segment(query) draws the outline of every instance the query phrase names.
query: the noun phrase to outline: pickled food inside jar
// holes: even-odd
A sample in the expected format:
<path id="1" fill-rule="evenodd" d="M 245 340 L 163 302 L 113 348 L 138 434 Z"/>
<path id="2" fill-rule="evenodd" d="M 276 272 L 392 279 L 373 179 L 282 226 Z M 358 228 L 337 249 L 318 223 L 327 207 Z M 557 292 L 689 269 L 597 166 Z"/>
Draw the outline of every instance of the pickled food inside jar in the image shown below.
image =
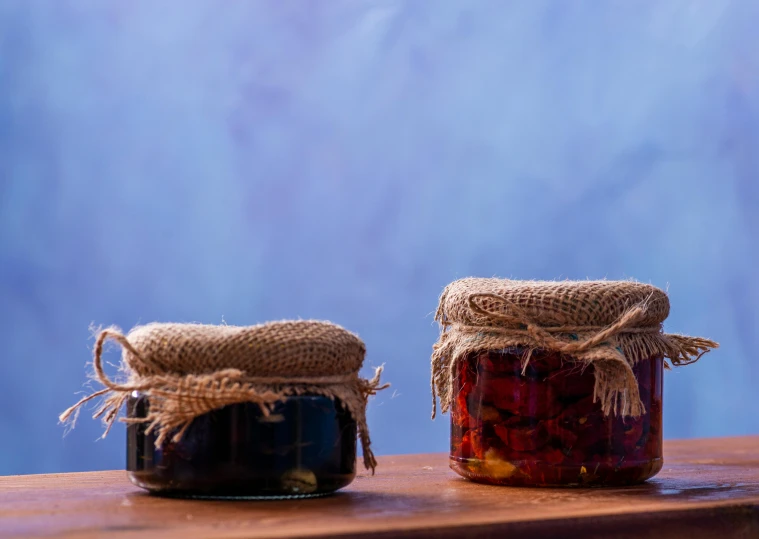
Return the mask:
<path id="1" fill-rule="evenodd" d="M 168 441 L 159 448 L 155 448 L 155 436 L 146 432 L 147 426 L 141 423 L 127 425 L 127 470 L 133 483 L 154 493 L 177 496 L 274 498 L 316 496 L 330 493 L 347 485 L 354 479 L 356 470 L 356 423 L 340 402 L 319 396 L 295 396 L 276 404 L 270 415 L 264 415 L 258 405 L 251 403 L 229 405 L 196 418 L 178 442 Z M 136 395 L 128 401 L 128 417 L 145 418 L 149 410 L 149 402 L 144 396 Z"/>
<path id="2" fill-rule="evenodd" d="M 638 418 L 604 415 L 599 402 L 594 402 L 595 375 L 593 366 L 581 363 L 555 352 L 534 352 L 523 373 L 522 366 L 523 349 L 475 353 L 460 361 L 454 383 L 454 400 L 451 407 L 451 466 L 457 473 L 472 480 L 495 484 L 531 486 L 605 486 L 635 484 L 654 476 L 662 467 L 662 392 L 663 358 L 655 358 L 638 362 L 634 368 L 645 412 Z"/>

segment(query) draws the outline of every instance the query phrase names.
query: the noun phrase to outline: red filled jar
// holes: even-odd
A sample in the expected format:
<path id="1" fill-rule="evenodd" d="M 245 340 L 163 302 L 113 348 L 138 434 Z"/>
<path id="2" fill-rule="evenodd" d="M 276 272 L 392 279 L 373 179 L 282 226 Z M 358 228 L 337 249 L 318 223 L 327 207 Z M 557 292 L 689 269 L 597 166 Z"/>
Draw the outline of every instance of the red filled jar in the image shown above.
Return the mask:
<path id="1" fill-rule="evenodd" d="M 690 362 L 717 344 L 709 340 L 662 333 L 661 323 L 670 311 L 666 294 L 652 286 L 626 282 L 528 283 L 495 279 L 467 279 L 450 284 L 442 296 L 437 318 L 443 323 L 443 333 L 433 356 L 433 389 L 440 395 L 443 411 L 451 410 L 450 467 L 460 475 L 477 482 L 516 486 L 620 486 L 644 482 L 662 469 L 662 387 L 665 356 L 675 365 Z"/>

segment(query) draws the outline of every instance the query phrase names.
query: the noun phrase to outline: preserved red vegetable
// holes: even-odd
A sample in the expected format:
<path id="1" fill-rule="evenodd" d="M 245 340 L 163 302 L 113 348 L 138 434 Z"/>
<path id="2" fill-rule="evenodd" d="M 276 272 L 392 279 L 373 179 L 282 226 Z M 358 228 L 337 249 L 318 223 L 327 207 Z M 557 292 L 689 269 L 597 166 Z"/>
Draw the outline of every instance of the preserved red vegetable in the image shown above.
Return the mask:
<path id="1" fill-rule="evenodd" d="M 550 351 L 534 351 L 523 375 L 522 359 L 526 350 L 517 348 L 506 351 L 485 351 L 471 354 L 458 364 L 453 389 L 456 397 L 451 408 L 451 467 L 460 474 L 473 480 L 494 484 L 539 486 L 602 485 L 622 485 L 638 483 L 655 475 L 662 467 L 662 394 L 663 360 L 659 357 L 637 363 L 633 369 L 639 384 L 640 396 L 646 411 L 637 418 L 604 415 L 600 402 L 593 400 L 595 378 L 592 365 L 586 367 L 569 357 Z"/>

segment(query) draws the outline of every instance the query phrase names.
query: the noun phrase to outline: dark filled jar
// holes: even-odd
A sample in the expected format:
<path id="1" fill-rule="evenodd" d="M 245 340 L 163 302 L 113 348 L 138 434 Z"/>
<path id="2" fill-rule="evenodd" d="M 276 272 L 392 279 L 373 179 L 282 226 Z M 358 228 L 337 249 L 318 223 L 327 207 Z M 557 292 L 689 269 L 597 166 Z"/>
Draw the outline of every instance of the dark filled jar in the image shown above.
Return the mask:
<path id="1" fill-rule="evenodd" d="M 661 357 L 639 362 L 633 367 L 645 412 L 635 418 L 604 414 L 600 402 L 594 401 L 595 373 L 592 365 L 585 368 L 575 360 L 555 352 L 535 351 L 525 369 L 522 365 L 525 350 L 517 348 L 510 350 L 473 353 L 458 363 L 454 389 L 455 398 L 451 407 L 451 433 L 450 466 L 460 475 L 476 481 L 494 484 L 520 486 L 619 486 L 642 482 L 658 473 L 662 467 L 662 393 L 663 361 Z"/>
<path id="2" fill-rule="evenodd" d="M 499 485 L 539 487 L 560 486 L 623 486 L 644 482 L 662 470 L 662 390 L 664 366 L 690 364 L 718 344 L 707 339 L 663 333 L 662 325 L 671 308 L 665 292 L 650 285 L 624 281 L 542 282 L 468 278 L 452 283 L 444 290 L 436 316 L 443 328 L 432 357 L 432 396 L 440 396 L 442 410 L 451 412 L 450 467 L 459 474 L 473 481 Z"/>
<path id="3" fill-rule="evenodd" d="M 104 388 L 81 399 L 58 417 L 63 422 L 72 421 L 81 405 L 98 396 L 104 400 L 94 417 L 102 417 L 109 429 L 126 405 L 127 441 L 127 474 L 132 483 L 154 494 L 178 497 L 269 499 L 316 497 L 332 493 L 350 484 L 356 476 L 357 444 L 360 440 L 364 467 L 374 472 L 377 462 L 373 454 L 366 417 L 366 407 L 371 396 L 388 386 L 379 384 L 382 367 L 376 368 L 374 377 L 366 380 L 359 375 L 366 353 L 364 342 L 356 335 L 330 322 L 299 320 L 244 326 L 154 323 L 133 328 L 126 336 L 114 327 L 99 332 L 94 348 L 94 373 Z M 114 340 L 122 346 L 121 380 L 115 382 L 104 373 L 102 353 L 107 340 Z"/>
<path id="4" fill-rule="evenodd" d="M 222 498 L 296 498 L 315 497 L 331 493 L 350 484 L 356 476 L 356 422 L 339 401 L 320 396 L 292 396 L 274 405 L 269 414 L 264 414 L 256 403 L 244 403 L 229 405 L 195 418 L 178 441 L 166 440 L 156 447 L 157 435 L 148 431 L 147 423 L 130 423 L 127 428 L 127 470 L 132 483 L 153 493 L 171 496 Z M 135 393 L 127 400 L 127 418 L 145 419 L 149 412 L 149 400 L 144 396 Z"/>

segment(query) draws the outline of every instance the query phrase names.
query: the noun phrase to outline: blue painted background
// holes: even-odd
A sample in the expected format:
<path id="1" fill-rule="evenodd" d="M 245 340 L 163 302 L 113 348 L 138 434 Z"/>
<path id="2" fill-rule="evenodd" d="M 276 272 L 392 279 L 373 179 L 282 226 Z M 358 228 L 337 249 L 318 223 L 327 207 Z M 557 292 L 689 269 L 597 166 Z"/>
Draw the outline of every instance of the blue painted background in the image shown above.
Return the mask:
<path id="1" fill-rule="evenodd" d="M 0 474 L 104 469 L 124 466 L 123 426 L 98 443 L 101 426 L 84 415 L 66 438 L 56 415 L 76 400 L 90 356 L 90 323 L 130 326 L 155 320 L 240 324 L 292 317 L 330 319 L 359 333 L 368 344 L 368 365 L 384 364 L 393 387 L 370 402 L 369 418 L 378 454 L 446 450 L 448 417 L 430 422 L 429 353 L 438 332 L 431 315 L 444 284 L 469 275 L 523 278 L 635 278 L 669 289 L 673 307 L 666 330 L 712 337 L 723 345 L 695 365 L 666 373 L 665 432 L 668 438 L 759 433 L 756 390 L 759 379 L 759 53 L 756 37 L 759 3 L 750 0 L 542 1 L 444 1 L 360 0 L 241 2 L 200 1 L 0 0 Z"/>

